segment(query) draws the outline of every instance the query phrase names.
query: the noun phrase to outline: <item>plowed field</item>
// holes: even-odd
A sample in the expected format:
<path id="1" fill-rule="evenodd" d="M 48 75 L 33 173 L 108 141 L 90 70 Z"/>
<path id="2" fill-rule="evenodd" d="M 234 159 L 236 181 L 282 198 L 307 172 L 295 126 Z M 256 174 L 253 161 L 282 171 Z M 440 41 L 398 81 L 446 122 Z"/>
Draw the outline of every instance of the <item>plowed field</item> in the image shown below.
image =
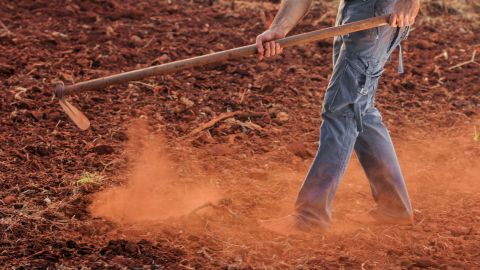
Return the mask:
<path id="1" fill-rule="evenodd" d="M 333 228 L 325 234 L 294 237 L 279 236 L 259 228 L 257 220 L 287 215 L 292 209 L 296 194 L 318 146 L 321 104 L 332 66 L 332 40 L 286 50 L 282 56 L 258 63 L 254 57 L 215 66 L 203 67 L 81 94 L 70 99 L 90 118 L 92 125 L 88 131 L 79 131 L 62 111 L 53 95 L 54 85 L 59 79 L 67 84 L 249 44 L 266 28 L 279 4 L 244 1 L 199 1 L 175 0 L 169 1 L 133 0 L 71 1 L 3 1 L 0 9 L 0 269 L 11 269 L 202 269 L 480 269 L 480 61 L 467 62 L 480 53 L 479 23 L 457 14 L 421 15 L 404 46 L 405 74 L 396 74 L 396 54 L 392 57 L 379 87 L 378 106 L 395 142 L 415 210 L 415 224 L 411 226 L 361 226 L 348 221 L 345 214 L 369 210 L 373 202 L 366 178 L 357 160 L 353 158 L 335 201 Z M 296 29 L 297 33 L 333 26 L 336 10 L 330 5 L 318 3 Z M 209 127 L 203 124 L 226 114 L 233 114 Z M 191 132 L 200 127 L 206 127 L 196 135 Z"/>

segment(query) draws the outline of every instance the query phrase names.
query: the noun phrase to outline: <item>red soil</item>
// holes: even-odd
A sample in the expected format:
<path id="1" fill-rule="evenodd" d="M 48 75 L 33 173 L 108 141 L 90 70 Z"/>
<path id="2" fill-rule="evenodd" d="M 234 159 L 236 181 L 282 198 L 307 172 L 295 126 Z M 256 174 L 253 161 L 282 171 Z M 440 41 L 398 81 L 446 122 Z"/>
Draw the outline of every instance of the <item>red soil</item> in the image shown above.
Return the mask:
<path id="1" fill-rule="evenodd" d="M 474 139 L 474 127 L 480 134 L 480 69 L 478 64 L 470 63 L 457 68 L 449 68 L 469 59 L 480 43 L 478 24 L 456 16 L 422 17 L 405 43 L 405 75 L 397 75 L 395 64 L 389 64 L 380 87 L 378 104 L 395 140 L 415 210 L 415 226 L 361 226 L 349 223 L 344 214 L 368 209 L 372 202 L 365 176 L 354 157 L 335 201 L 333 229 L 327 234 L 292 238 L 278 236 L 258 228 L 257 219 L 277 217 L 290 212 L 299 186 L 317 147 L 321 103 L 331 68 L 331 41 L 323 41 L 313 45 L 289 49 L 279 58 L 259 63 L 253 58 L 212 67 L 200 68 L 84 94 L 71 99 L 93 120 L 91 129 L 82 133 L 66 118 L 52 95 L 54 82 L 59 79 L 71 83 L 128 70 L 248 44 L 265 28 L 258 4 L 238 1 L 233 11 L 225 0 L 208 5 L 208 1 L 121 1 L 41 1 L 9 1 L 0 8 L 0 63 L 0 233 L 0 263 L 3 267 L 50 268 L 86 266 L 91 268 L 214 269 L 305 269 L 480 268 L 480 141 Z M 318 4 L 294 32 L 302 32 L 329 26 L 333 23 L 335 11 Z M 190 142 L 181 138 L 199 126 L 226 111 L 257 112 L 259 116 L 223 120 Z M 100 185 L 77 183 L 83 172 L 95 172 L 106 177 Z M 132 128 L 139 119 L 145 119 L 146 129 Z M 274 12 L 275 5 L 265 5 L 267 20 Z M 134 188 L 115 188 L 123 184 Z"/>

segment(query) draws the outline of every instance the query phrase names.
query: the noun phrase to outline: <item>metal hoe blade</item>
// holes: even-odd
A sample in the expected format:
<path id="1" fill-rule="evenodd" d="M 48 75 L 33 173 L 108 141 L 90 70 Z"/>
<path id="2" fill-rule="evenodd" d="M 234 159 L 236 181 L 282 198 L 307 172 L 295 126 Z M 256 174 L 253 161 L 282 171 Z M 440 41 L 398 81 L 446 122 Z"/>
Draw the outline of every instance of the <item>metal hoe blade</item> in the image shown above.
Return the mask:
<path id="1" fill-rule="evenodd" d="M 82 130 L 87 130 L 90 126 L 90 122 L 86 116 L 79 110 L 69 102 L 62 98 L 62 99 L 58 100 L 62 108 L 69 117 L 76 125 L 76 126 Z"/>

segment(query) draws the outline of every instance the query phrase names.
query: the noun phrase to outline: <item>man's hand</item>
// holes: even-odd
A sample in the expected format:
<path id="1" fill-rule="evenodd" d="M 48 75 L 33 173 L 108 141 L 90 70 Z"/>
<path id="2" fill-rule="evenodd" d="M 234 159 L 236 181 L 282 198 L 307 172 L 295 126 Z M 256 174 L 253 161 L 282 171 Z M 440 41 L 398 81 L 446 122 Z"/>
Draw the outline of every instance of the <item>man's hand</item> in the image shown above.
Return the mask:
<path id="1" fill-rule="evenodd" d="M 395 27 L 400 27 L 409 26 L 413 24 L 417 15 L 419 11 L 420 4 L 420 0 L 397 0 L 394 7 L 391 15 L 389 21 L 390 26 Z"/>
<path id="2" fill-rule="evenodd" d="M 286 32 L 281 30 L 277 28 L 271 28 L 256 37 L 256 44 L 258 51 L 258 58 L 260 62 L 264 57 L 269 57 L 281 54 L 283 50 L 280 45 L 273 40 L 284 38 L 286 36 Z"/>
<path id="3" fill-rule="evenodd" d="M 260 61 L 265 57 L 269 57 L 277 55 L 281 53 L 282 49 L 280 45 L 273 40 L 284 38 L 291 29 L 306 15 L 312 4 L 313 0 L 283 0 L 281 6 L 274 19 L 270 28 L 256 37 L 256 44 L 258 51 L 258 58 Z"/>

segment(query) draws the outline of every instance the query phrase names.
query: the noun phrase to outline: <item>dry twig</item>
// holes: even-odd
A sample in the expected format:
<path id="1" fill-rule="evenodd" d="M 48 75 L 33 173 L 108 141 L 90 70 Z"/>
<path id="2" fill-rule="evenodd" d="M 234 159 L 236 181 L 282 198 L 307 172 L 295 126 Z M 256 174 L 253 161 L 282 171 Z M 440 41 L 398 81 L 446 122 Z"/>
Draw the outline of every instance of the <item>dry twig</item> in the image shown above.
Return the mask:
<path id="1" fill-rule="evenodd" d="M 476 62 L 475 59 L 476 53 L 476 49 L 475 49 L 472 54 L 472 56 L 470 60 L 468 61 L 463 62 L 453 66 L 448 69 L 451 70 L 468 64 L 473 63 L 479 65 L 480 65 L 480 63 Z"/>
<path id="2" fill-rule="evenodd" d="M 14 35 L 6 26 L 0 19 L 0 25 L 3 29 L 7 35 Z"/>
<path id="3" fill-rule="evenodd" d="M 236 125 L 253 130 L 256 130 L 261 132 L 265 132 L 265 129 L 258 125 L 250 121 L 248 122 L 243 122 L 239 120 L 237 120 L 233 118 L 230 118 L 225 121 L 226 122 L 230 124 L 235 125 Z"/>
<path id="4" fill-rule="evenodd" d="M 201 132 L 206 129 L 208 129 L 212 127 L 217 123 L 221 121 L 235 116 L 252 117 L 256 117 L 266 115 L 263 113 L 257 113 L 253 112 L 249 113 L 250 112 L 235 111 L 237 112 L 229 112 L 223 113 L 209 121 L 196 128 L 193 130 L 188 134 L 181 139 L 185 139 L 192 138 Z"/>

